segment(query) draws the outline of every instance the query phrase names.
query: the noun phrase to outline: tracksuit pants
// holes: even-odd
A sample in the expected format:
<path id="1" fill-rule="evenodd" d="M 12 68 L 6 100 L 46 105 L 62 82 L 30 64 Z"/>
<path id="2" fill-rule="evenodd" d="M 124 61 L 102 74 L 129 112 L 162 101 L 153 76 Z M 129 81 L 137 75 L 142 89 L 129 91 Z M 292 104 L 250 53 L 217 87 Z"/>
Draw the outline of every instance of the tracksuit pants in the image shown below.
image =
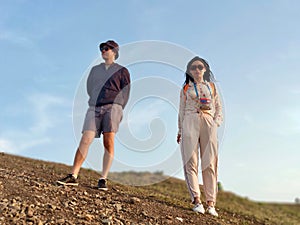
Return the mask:
<path id="1" fill-rule="evenodd" d="M 217 127 L 211 115 L 204 113 L 201 111 L 198 113 L 189 113 L 184 116 L 182 127 L 182 135 L 181 150 L 184 169 L 184 173 L 187 186 L 193 202 L 195 197 L 200 197 L 200 191 L 198 178 L 199 158 L 199 154 L 200 152 L 202 174 L 203 184 L 206 201 L 211 201 L 216 202 L 217 190 L 217 174 L 218 152 Z"/>

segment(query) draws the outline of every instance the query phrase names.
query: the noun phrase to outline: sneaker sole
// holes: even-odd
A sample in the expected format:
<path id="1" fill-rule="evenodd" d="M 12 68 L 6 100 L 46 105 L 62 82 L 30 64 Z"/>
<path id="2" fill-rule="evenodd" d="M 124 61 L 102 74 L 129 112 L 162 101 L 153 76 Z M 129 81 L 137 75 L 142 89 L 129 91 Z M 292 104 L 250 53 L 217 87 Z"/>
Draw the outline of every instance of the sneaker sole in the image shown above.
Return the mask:
<path id="1" fill-rule="evenodd" d="M 62 185 L 69 186 L 78 186 L 78 183 L 66 183 L 61 181 L 57 181 L 57 183 Z"/>
<path id="2" fill-rule="evenodd" d="M 198 211 L 193 209 L 194 212 L 199 213 L 204 215 L 205 213 L 205 211 L 203 212 Z"/>
<path id="3" fill-rule="evenodd" d="M 207 210 L 206 213 L 212 216 L 217 217 L 219 216 L 217 212 L 217 214 L 211 213 Z"/>
<path id="4" fill-rule="evenodd" d="M 97 187 L 98 190 L 107 191 L 109 189 L 107 188 L 101 188 Z"/>
<path id="5" fill-rule="evenodd" d="M 214 217 L 218 217 L 219 216 L 208 212 L 206 213 L 209 214 L 209 215 Z"/>

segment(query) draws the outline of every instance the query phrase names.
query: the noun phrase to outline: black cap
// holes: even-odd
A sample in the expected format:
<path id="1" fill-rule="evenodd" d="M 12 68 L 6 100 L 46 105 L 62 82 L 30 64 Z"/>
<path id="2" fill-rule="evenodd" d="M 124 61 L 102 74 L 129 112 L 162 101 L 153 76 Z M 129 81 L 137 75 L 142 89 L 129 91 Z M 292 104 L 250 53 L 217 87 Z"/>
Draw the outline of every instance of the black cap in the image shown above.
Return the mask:
<path id="1" fill-rule="evenodd" d="M 116 54 L 115 57 L 116 60 L 119 56 L 119 46 L 116 42 L 112 40 L 108 40 L 108 41 L 101 43 L 99 46 L 100 49 L 105 46 L 109 46 L 115 53 Z"/>

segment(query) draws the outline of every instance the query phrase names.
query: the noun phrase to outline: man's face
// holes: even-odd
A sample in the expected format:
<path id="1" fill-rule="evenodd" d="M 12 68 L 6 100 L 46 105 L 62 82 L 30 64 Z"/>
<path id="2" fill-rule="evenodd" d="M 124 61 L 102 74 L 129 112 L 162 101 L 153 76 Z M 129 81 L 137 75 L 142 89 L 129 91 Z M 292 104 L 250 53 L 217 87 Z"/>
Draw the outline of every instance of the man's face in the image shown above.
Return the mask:
<path id="1" fill-rule="evenodd" d="M 115 53 L 116 52 L 112 51 L 111 47 L 110 47 L 106 45 L 101 48 L 102 58 L 105 60 L 114 60 L 115 58 Z"/>

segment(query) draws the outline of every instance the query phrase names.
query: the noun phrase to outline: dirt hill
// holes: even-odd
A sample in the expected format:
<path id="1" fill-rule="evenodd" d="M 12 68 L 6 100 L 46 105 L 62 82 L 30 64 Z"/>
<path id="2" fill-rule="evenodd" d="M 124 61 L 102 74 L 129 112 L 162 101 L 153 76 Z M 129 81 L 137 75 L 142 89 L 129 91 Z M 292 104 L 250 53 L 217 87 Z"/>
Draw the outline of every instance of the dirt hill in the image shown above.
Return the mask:
<path id="1" fill-rule="evenodd" d="M 55 181 L 70 171 L 70 167 L 62 164 L 42 161 L 0 153 L 0 224 L 84 224 L 212 224 L 300 224 L 300 205 L 269 204 L 253 202 L 224 191 L 219 192 L 217 208 L 220 217 L 216 218 L 209 215 L 199 215 L 192 211 L 190 201 L 184 181 L 178 179 L 170 178 L 160 183 L 148 186 L 136 187 L 109 182 L 109 191 L 105 192 L 95 189 L 99 175 L 96 171 L 82 169 L 80 175 L 80 185 L 76 187 L 56 186 Z M 144 177 L 163 176 L 160 174 L 150 174 L 128 173 L 118 174 L 114 173 L 110 176 L 121 176 L 129 180 Z"/>

